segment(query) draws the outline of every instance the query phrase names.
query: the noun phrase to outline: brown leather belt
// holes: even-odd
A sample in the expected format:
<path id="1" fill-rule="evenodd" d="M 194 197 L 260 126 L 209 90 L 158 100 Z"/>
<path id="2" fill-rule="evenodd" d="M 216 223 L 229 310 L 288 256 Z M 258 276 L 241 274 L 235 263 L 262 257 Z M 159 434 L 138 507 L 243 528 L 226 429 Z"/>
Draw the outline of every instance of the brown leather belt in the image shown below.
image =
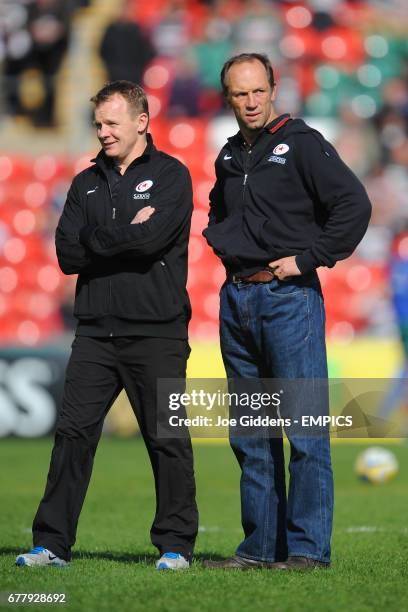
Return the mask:
<path id="1" fill-rule="evenodd" d="M 231 275 L 230 280 L 234 283 L 244 282 L 261 283 L 268 283 L 274 278 L 274 274 L 272 270 L 261 270 L 251 275 L 247 276 Z"/>

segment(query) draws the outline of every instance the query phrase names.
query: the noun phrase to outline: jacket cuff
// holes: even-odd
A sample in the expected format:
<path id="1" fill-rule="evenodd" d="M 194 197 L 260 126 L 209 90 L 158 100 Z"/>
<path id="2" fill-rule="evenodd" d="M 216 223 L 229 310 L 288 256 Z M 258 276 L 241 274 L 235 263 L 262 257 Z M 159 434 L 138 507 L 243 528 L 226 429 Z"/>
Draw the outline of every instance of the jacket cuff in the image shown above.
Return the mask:
<path id="1" fill-rule="evenodd" d="M 79 233 L 79 241 L 82 245 L 87 246 L 89 246 L 89 241 L 90 243 L 91 236 L 96 228 L 96 226 L 87 225 L 83 227 L 82 227 Z"/>
<path id="2" fill-rule="evenodd" d="M 311 272 L 315 270 L 318 266 L 315 259 L 309 250 L 300 254 L 295 257 L 296 264 L 302 274 L 306 274 Z"/>

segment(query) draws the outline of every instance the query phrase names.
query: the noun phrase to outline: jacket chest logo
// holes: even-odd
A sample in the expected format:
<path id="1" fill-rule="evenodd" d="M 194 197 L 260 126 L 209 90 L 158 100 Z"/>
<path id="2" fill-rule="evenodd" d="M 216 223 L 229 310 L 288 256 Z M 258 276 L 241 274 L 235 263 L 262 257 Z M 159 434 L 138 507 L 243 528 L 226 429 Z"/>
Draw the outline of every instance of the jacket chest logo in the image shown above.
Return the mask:
<path id="1" fill-rule="evenodd" d="M 267 159 L 268 162 L 272 162 L 277 163 L 282 165 L 286 164 L 286 158 L 275 155 L 271 155 L 273 156 L 269 156 Z"/>
<path id="2" fill-rule="evenodd" d="M 92 188 L 85 193 L 88 195 L 94 193 L 98 188 L 98 186 L 94 186 L 96 187 Z"/>
<path id="3" fill-rule="evenodd" d="M 144 192 L 148 190 L 152 187 L 153 183 L 153 181 L 151 180 L 145 180 L 136 185 L 135 190 L 136 192 L 140 193 Z"/>
<path id="4" fill-rule="evenodd" d="M 282 155 L 284 155 L 288 152 L 290 147 L 287 144 L 283 143 L 279 143 L 273 150 L 273 154 L 268 157 L 267 160 L 269 162 L 277 163 L 282 165 L 286 164 L 286 158 L 282 157 Z"/>
<path id="5" fill-rule="evenodd" d="M 135 192 L 133 195 L 133 199 L 150 199 L 150 193 L 144 193 L 147 192 L 153 185 L 153 181 L 151 180 L 144 180 L 136 185 L 135 188 Z"/>
<path id="6" fill-rule="evenodd" d="M 276 155 L 282 155 L 286 154 L 289 150 L 289 146 L 287 144 L 283 143 L 279 144 L 273 149 L 273 154 Z"/>

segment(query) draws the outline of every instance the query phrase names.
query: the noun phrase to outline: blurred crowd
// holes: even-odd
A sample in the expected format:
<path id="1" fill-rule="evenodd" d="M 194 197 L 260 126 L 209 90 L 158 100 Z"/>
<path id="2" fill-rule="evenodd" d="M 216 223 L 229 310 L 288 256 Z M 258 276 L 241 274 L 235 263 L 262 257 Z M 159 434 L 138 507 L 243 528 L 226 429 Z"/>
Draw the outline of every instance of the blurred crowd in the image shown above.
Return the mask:
<path id="1" fill-rule="evenodd" d="M 2 0 L 0 7 L 0 62 L 3 67 L 3 91 L 5 111 L 12 116 L 27 115 L 35 125 L 41 127 L 52 127 L 55 123 L 54 109 L 55 105 L 55 79 L 68 46 L 71 27 L 71 18 L 76 9 L 87 4 L 88 0 Z M 28 74 L 33 72 L 37 74 L 39 88 L 30 89 L 24 97 L 23 79 Z"/>
<path id="2" fill-rule="evenodd" d="M 342 154 L 358 175 L 367 179 L 367 186 L 376 202 L 373 223 L 388 224 L 396 214 L 406 209 L 404 173 L 408 163 L 408 8 L 404 0 L 311 0 L 307 2 L 261 0 L 128 0 L 116 3 L 121 14 L 102 31 L 99 46 L 93 51 L 102 58 L 109 81 L 120 78 L 143 82 L 150 95 L 153 109 L 168 117 L 211 117 L 225 112 L 219 84 L 219 74 L 224 61 L 233 54 L 249 50 L 266 53 L 272 60 L 278 80 L 278 109 L 296 115 L 324 119 L 334 127 L 333 135 Z M 72 18 L 78 8 L 90 4 L 89 0 L 3 0 L 0 9 L 0 62 L 2 66 L 3 111 L 12 116 L 27 115 L 38 127 L 55 125 L 55 78 L 69 46 Z M 37 91 L 23 86 L 26 74 L 37 71 L 39 86 Z"/>

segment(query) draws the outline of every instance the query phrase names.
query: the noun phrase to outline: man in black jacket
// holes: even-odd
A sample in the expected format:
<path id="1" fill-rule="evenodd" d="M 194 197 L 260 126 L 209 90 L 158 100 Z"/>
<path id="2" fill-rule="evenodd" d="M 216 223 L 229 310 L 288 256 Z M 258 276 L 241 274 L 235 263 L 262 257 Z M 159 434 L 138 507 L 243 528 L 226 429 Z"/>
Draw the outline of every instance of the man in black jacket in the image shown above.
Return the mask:
<path id="1" fill-rule="evenodd" d="M 325 139 L 301 120 L 285 115 L 278 116 L 274 109 L 275 85 L 273 71 L 267 57 L 256 54 L 242 54 L 231 59 L 224 65 L 221 76 L 225 96 L 235 115 L 240 129 L 222 149 L 216 161 L 216 183 L 210 195 L 210 220 L 204 236 L 225 265 L 228 279 L 221 289 L 220 322 L 221 348 L 227 375 L 233 385 L 243 385 L 242 379 L 282 379 L 280 390 L 290 389 L 290 402 L 281 401 L 280 416 L 303 415 L 323 416 L 328 414 L 327 377 L 323 300 L 316 270 L 319 266 L 331 267 L 351 254 L 365 233 L 370 215 L 371 206 L 363 186 Z M 231 445 L 241 467 L 241 502 L 244 539 L 232 557 L 220 562 L 206 562 L 209 567 L 244 569 L 267 567 L 281 569 L 306 569 L 329 566 L 333 507 L 333 482 L 330 455 L 330 442 L 327 429 L 309 431 L 291 426 L 284 426 L 290 443 L 290 486 L 286 499 L 282 432 L 274 430 L 254 432 L 249 436 L 236 431 L 230 435 Z M 288 379 L 298 380 L 298 386 L 288 384 Z"/>
<path id="2" fill-rule="evenodd" d="M 192 206 L 192 188 L 188 170 L 180 162 L 155 148 L 147 131 L 149 119 L 147 97 L 140 87 L 128 81 L 115 81 L 105 86 L 92 100 L 95 106 L 95 126 L 102 149 L 94 161 L 94 165 L 77 175 L 72 183 L 56 234 L 57 254 L 61 269 L 67 274 L 78 274 L 74 313 L 79 321 L 67 371 L 62 408 L 57 424 L 55 441 L 45 493 L 33 523 L 34 549 L 17 557 L 16 565 L 65 565 L 70 559 L 79 517 L 92 471 L 93 460 L 106 414 L 121 390 L 125 388 L 140 426 L 150 457 L 156 484 L 156 513 L 151 530 L 151 538 L 161 555 L 157 569 L 183 569 L 189 567 L 197 530 L 198 515 L 195 500 L 195 486 L 191 443 L 187 431 L 182 439 L 159 438 L 157 434 L 157 379 L 162 378 L 184 379 L 189 351 L 187 330 L 191 312 L 186 286 L 187 272 L 187 252 Z"/>

